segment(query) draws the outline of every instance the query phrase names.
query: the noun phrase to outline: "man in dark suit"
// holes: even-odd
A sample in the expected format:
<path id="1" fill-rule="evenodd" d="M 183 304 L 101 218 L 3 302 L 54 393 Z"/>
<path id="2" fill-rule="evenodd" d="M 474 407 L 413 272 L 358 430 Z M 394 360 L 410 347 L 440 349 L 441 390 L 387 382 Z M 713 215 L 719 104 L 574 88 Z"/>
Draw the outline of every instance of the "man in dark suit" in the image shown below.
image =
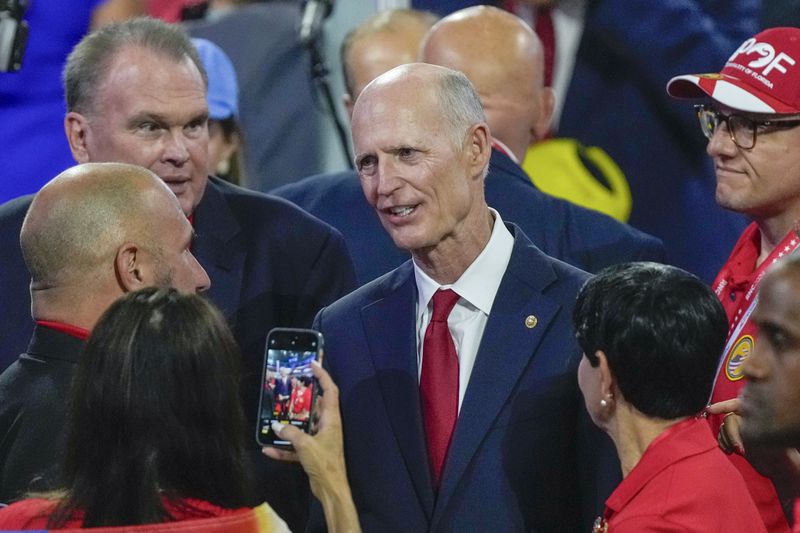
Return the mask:
<path id="1" fill-rule="evenodd" d="M 106 309 L 124 293 L 151 285 L 171 286 L 185 292 L 204 290 L 210 285 L 208 276 L 189 250 L 193 232 L 174 196 L 158 177 L 146 169 L 128 164 L 101 163 L 76 166 L 66 171 L 42 188 L 31 205 L 19 238 L 30 275 L 31 311 L 36 324 L 28 350 L 0 376 L 0 502 L 10 502 L 32 487 L 28 485 L 36 475 L 45 483 L 34 488 L 47 489 L 54 480 L 53 468 L 58 465 L 65 424 L 65 404 L 72 376 L 89 332 Z"/>
<path id="2" fill-rule="evenodd" d="M 588 271 L 595 272 L 609 265 L 632 260 L 663 261 L 664 249 L 658 240 L 605 216 L 544 194 L 536 189 L 518 163 L 531 142 L 544 136 L 549 126 L 552 107 L 552 93 L 542 87 L 542 52 L 538 38 L 521 20 L 507 13 L 494 9 L 473 13 L 464 21 L 454 16 L 436 25 L 435 33 L 442 36 L 430 50 L 422 49 L 424 62 L 447 65 L 453 60 L 477 84 L 496 143 L 486 183 L 486 201 L 507 219 L 519 225 L 533 242 L 547 253 Z M 364 283 L 407 260 L 408 254 L 395 248 L 364 201 L 354 172 L 318 176 L 276 189 L 273 193 L 292 201 L 342 231 L 355 262 L 359 282 Z M 421 29 L 432 25 L 429 15 L 406 10 L 380 14 L 355 30 L 345 41 L 342 56 L 349 91 L 355 96 L 376 76 L 394 66 L 409 62 L 415 56 L 424 35 Z M 345 101 L 351 111 L 354 97 L 346 96 Z M 485 20 L 476 32 L 475 20 Z M 454 25 L 459 38 L 450 38 Z M 516 48 L 509 48 L 505 43 L 515 43 Z M 459 24 L 468 27 L 463 31 L 458 28 Z"/>
<path id="3" fill-rule="evenodd" d="M 424 63 L 396 67 L 370 83 L 356 102 L 352 119 L 355 159 L 364 194 L 396 246 L 409 251 L 413 259 L 322 310 L 314 322 L 326 338 L 326 362 L 340 392 L 349 480 L 364 531 L 478 531 L 577 530 L 588 528 L 587 518 L 598 509 L 619 473 L 610 442 L 591 428 L 578 401 L 576 370 L 580 355 L 570 325 L 571 307 L 586 274 L 539 251 L 518 227 L 502 223 L 502 214 L 486 205 L 483 185 L 491 154 L 491 138 L 477 94 L 462 73 Z"/>
<path id="4" fill-rule="evenodd" d="M 233 186 L 207 175 L 208 132 L 205 72 L 190 41 L 179 28 L 151 19 L 138 19 L 102 28 L 83 39 L 70 56 L 64 73 L 68 112 L 64 123 L 73 156 L 78 161 L 122 161 L 146 167 L 156 173 L 172 190 L 197 234 L 191 248 L 214 282 L 208 297 L 224 311 L 243 353 L 243 407 L 255 428 L 264 346 L 267 332 L 274 326 L 309 327 L 317 310 L 355 287 L 353 268 L 340 233 L 285 201 Z M 304 515 L 304 506 L 300 495 L 308 490 L 298 466 L 269 462 L 282 472 L 286 469 L 298 475 L 293 484 L 276 482 L 276 471 L 256 476 L 265 483 L 256 500 L 269 499 L 278 513 L 298 529 L 303 524 L 292 518 Z M 18 313 L 28 307 L 27 298 L 18 287 L 10 287 L 3 300 L 4 313 Z M 257 466 L 266 463 L 251 434 L 247 434 Z M 27 285 L 26 273 L 10 272 L 15 284 Z M 3 353 L 16 347 L 2 346 Z M 19 260 L 5 258 L 12 265 Z M 17 205 L 16 216 L 23 210 Z"/>

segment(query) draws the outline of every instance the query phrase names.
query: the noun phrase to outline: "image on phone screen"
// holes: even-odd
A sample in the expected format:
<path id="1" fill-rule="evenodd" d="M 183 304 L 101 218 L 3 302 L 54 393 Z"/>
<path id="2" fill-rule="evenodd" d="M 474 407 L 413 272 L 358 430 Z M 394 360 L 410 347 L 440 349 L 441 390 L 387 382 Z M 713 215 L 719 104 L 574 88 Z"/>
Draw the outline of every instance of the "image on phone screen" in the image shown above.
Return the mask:
<path id="1" fill-rule="evenodd" d="M 272 429 L 272 422 L 276 421 L 282 424 L 291 424 L 306 432 L 310 429 L 312 410 L 316 394 L 316 382 L 313 375 L 311 363 L 319 358 L 321 338 L 317 331 L 287 330 L 270 331 L 267 343 L 258 420 L 257 439 L 260 445 L 289 446 L 289 442 L 279 438 Z"/>

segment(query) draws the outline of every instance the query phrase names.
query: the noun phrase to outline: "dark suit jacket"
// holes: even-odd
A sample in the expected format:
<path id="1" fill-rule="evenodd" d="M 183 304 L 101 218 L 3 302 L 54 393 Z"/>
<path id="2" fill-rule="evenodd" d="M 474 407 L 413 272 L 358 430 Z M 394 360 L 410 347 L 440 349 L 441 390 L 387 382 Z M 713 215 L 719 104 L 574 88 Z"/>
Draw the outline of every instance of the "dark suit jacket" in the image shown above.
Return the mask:
<path id="1" fill-rule="evenodd" d="M 16 360 L 19 355 L 25 351 L 31 338 L 33 327 L 29 292 L 30 276 L 22 256 L 19 243 L 20 230 L 33 196 L 27 195 L 0 205 L 0 325 L 0 373 Z"/>
<path id="2" fill-rule="evenodd" d="M 192 249 L 201 265 L 205 268 L 211 280 L 208 296 L 227 316 L 242 351 L 246 414 L 255 424 L 266 335 L 273 326 L 309 327 L 317 311 L 355 288 L 355 274 L 344 240 L 338 231 L 282 199 L 243 189 L 212 177 L 194 216 L 195 241 Z"/>
<path id="3" fill-rule="evenodd" d="M 53 479 L 54 469 L 59 462 L 62 445 L 70 384 L 76 365 L 84 344 L 81 340 L 50 328 L 37 326 L 26 353 L 0 375 L 0 502 L 8 502 L 26 492 L 33 477 L 44 472 L 48 481 Z M 35 486 L 39 491 L 46 486 Z"/>
<path id="4" fill-rule="evenodd" d="M 486 202 L 499 211 L 504 220 L 518 224 L 532 241 L 544 252 L 589 272 L 596 272 L 609 265 L 636 260 L 664 261 L 664 250 L 660 241 L 602 214 L 576 206 L 566 201 L 549 196 L 536 189 L 522 169 L 509 158 L 497 150 L 493 150 L 488 174 L 485 183 Z M 353 170 L 334 174 L 316 176 L 277 189 L 272 193 L 291 201 L 340 230 L 344 236 L 355 263 L 359 282 L 363 284 L 393 269 L 408 259 L 409 254 L 395 247 L 389 236 L 383 229 L 376 215 L 364 198 L 357 175 Z"/>
<path id="5" fill-rule="evenodd" d="M 247 443 L 252 447 L 249 453 L 256 489 L 255 504 L 266 500 L 294 530 L 303 530 L 309 493 L 306 479 L 299 465 L 265 459 L 255 443 L 255 428 L 266 335 L 273 326 L 309 327 L 317 311 L 355 288 L 355 276 L 352 264 L 341 233 L 282 199 L 243 189 L 212 177 L 194 214 L 195 241 L 192 249 L 201 265 L 205 268 L 212 283 L 207 295 L 226 315 L 242 352 L 242 395 L 247 424 Z"/>
<path id="6" fill-rule="evenodd" d="M 518 228 L 510 227 L 516 236 L 512 256 L 493 305 L 462 405 L 437 499 L 432 489 L 420 408 L 415 333 L 416 285 L 411 261 L 322 310 L 314 323 L 326 339 L 326 365 L 339 387 L 348 475 L 364 531 L 584 531 L 621 475 L 611 441 L 588 425 L 577 385 L 576 370 L 580 356 L 570 322 L 575 295 L 588 275 L 539 251 Z M 529 314 L 539 318 L 533 329 L 524 325 Z M 605 468 L 599 476 L 598 464 Z"/>

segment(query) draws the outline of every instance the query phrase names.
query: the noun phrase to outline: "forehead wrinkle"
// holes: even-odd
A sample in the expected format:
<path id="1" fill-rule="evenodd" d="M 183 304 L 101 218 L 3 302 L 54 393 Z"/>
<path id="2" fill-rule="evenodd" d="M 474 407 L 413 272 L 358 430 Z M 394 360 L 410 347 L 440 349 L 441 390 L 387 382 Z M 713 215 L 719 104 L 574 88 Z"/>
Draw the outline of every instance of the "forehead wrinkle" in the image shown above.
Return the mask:
<path id="1" fill-rule="evenodd" d="M 144 99 L 170 109 L 183 109 L 186 104 L 176 103 L 176 99 L 184 101 L 196 99 L 199 105 L 200 101 L 206 107 L 206 89 L 201 75 L 189 58 L 178 63 L 170 58 L 162 57 L 149 51 L 135 48 L 122 49 L 111 62 L 107 72 L 98 86 L 96 93 L 98 100 L 110 100 L 109 104 L 113 104 L 122 99 Z M 175 75 L 181 76 L 181 83 L 175 83 Z"/>

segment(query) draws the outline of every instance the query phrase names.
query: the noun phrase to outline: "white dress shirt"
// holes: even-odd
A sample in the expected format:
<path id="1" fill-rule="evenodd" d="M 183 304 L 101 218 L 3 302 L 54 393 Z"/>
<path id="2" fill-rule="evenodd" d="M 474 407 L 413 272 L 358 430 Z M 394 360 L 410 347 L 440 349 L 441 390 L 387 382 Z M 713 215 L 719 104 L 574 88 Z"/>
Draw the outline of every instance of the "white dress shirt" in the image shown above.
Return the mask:
<path id="1" fill-rule="evenodd" d="M 459 360 L 459 394 L 458 403 L 459 411 L 466 391 L 483 333 L 498 289 L 511 257 L 514 239 L 497 212 L 490 209 L 495 220 L 489 242 L 474 261 L 453 285 L 440 285 L 426 274 L 414 263 L 415 276 L 418 292 L 416 321 L 417 331 L 417 348 L 418 380 L 422 369 L 423 347 L 424 336 L 431 317 L 432 309 L 432 297 L 438 289 L 451 289 L 460 296 L 448 318 L 448 324 Z"/>

